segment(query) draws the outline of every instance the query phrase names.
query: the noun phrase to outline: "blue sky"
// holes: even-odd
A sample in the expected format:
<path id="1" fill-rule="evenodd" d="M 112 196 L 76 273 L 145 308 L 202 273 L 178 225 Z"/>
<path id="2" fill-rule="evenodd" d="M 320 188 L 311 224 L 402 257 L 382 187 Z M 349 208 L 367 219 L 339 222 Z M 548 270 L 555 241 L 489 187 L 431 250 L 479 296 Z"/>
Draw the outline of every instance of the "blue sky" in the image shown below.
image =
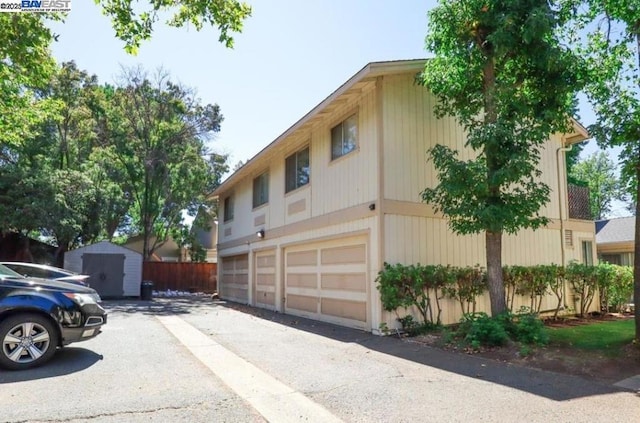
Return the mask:
<path id="1" fill-rule="evenodd" d="M 369 62 L 426 57 L 424 42 L 427 26 L 426 12 L 435 5 L 435 1 L 347 0 L 250 0 L 254 15 L 246 21 L 243 33 L 236 36 L 234 50 L 227 49 L 217 42 L 218 34 L 213 28 L 198 32 L 191 28 L 174 29 L 159 25 L 151 40 L 143 44 L 137 56 L 133 57 L 124 52 L 123 43 L 116 39 L 109 21 L 91 1 L 75 0 L 65 23 L 53 27 L 60 40 L 52 48 L 57 61 L 75 60 L 79 67 L 97 75 L 101 82 L 114 82 L 122 66 L 141 64 L 150 71 L 161 66 L 184 85 L 196 88 L 203 103 L 218 103 L 225 118 L 221 131 L 211 146 L 215 151 L 231 153 L 231 165 L 253 156 Z"/>
<path id="2" fill-rule="evenodd" d="M 97 75 L 101 82 L 115 82 L 122 66 L 141 65 L 150 72 L 160 67 L 170 72 L 173 79 L 197 90 L 202 103 L 218 103 L 225 118 L 221 131 L 211 144 L 212 151 L 230 154 L 231 166 L 256 154 L 365 65 L 370 62 L 428 57 L 423 45 L 428 23 L 427 12 L 436 5 L 436 0 L 419 1 L 365 0 L 247 0 L 253 6 L 253 16 L 246 21 L 243 33 L 235 35 L 235 49 L 227 49 L 217 41 L 218 32 L 210 27 L 198 33 L 194 28 L 172 28 L 159 24 L 151 40 L 143 43 L 137 56 L 125 54 L 122 42 L 116 39 L 109 21 L 91 0 L 75 0 L 64 24 L 54 24 L 54 32 L 60 36 L 52 48 L 57 61 L 75 60 L 80 68 Z M 586 127 L 593 122 L 593 115 L 587 105 L 580 109 L 580 120 Z M 597 148 L 592 141 L 583 153 L 592 153 Z"/>

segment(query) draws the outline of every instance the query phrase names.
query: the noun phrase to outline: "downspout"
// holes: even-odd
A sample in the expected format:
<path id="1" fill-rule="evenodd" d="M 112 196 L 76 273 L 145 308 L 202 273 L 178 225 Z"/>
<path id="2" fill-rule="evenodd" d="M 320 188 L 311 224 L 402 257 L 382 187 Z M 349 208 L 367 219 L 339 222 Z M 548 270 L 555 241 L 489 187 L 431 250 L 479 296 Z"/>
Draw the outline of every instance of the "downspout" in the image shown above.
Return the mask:
<path id="1" fill-rule="evenodd" d="M 560 229 L 560 233 L 561 261 L 561 265 L 564 269 L 565 265 L 566 257 L 565 238 L 564 240 L 565 232 L 565 226 L 564 224 L 565 220 L 563 217 L 563 209 L 562 188 L 563 178 L 560 177 L 561 173 L 561 166 L 560 153 L 565 153 L 572 150 L 573 144 L 569 144 L 569 146 L 564 146 L 565 141 L 563 137 L 562 142 L 563 147 L 559 147 L 556 151 L 557 159 L 558 185 L 558 203 L 559 207 Z M 564 180 L 566 186 L 567 180 L 566 174 Z M 567 191 L 567 197 L 568 195 L 568 186 L 566 187 Z"/>

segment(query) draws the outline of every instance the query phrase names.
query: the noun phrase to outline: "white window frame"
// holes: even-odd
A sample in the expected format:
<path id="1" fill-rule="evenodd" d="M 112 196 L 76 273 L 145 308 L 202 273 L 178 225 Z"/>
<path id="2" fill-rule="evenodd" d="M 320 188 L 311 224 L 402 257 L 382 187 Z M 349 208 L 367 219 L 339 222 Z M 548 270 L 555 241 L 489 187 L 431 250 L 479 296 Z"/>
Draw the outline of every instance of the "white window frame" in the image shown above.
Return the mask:
<path id="1" fill-rule="evenodd" d="M 233 220 L 234 216 L 234 196 L 235 195 L 231 194 L 224 199 L 223 206 L 223 222 L 227 222 Z"/>
<path id="2" fill-rule="evenodd" d="M 253 185 L 252 200 L 253 208 L 255 209 L 264 205 L 269 202 L 269 172 L 265 171 L 253 179 Z"/>
<path id="3" fill-rule="evenodd" d="M 288 156 L 285 160 L 285 193 L 288 193 L 309 184 L 310 182 L 310 149 L 308 145 L 307 146 Z M 300 154 L 306 151 L 307 158 L 306 177 L 306 182 L 300 184 L 300 174 L 304 171 L 304 167 L 300 167 Z M 289 176 L 293 176 L 293 184 L 290 184 Z M 290 168 L 290 163 L 292 163 L 293 169 Z"/>
<path id="4" fill-rule="evenodd" d="M 357 150 L 359 146 L 358 133 L 359 126 L 358 113 L 356 112 L 351 114 L 336 125 L 332 127 L 330 132 L 331 146 L 331 161 L 335 160 Z M 353 121 L 355 129 L 355 133 L 353 137 L 352 143 L 346 144 L 348 132 L 348 130 L 345 126 L 348 121 Z M 340 143 L 340 149 L 336 148 L 338 143 Z M 347 132 L 345 132 L 346 128 Z"/>

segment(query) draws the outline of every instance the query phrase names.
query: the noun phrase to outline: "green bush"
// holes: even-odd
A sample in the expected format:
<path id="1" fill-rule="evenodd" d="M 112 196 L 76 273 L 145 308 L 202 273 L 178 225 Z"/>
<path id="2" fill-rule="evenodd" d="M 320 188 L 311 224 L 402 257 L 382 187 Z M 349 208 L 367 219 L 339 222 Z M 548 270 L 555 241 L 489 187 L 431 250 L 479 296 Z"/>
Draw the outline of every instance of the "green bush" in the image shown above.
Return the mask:
<path id="1" fill-rule="evenodd" d="M 546 345 L 549 341 L 549 337 L 544 325 L 543 321 L 539 318 L 537 314 L 531 313 L 523 313 L 516 315 L 515 322 L 515 340 L 524 344 L 531 345 Z"/>
<path id="2" fill-rule="evenodd" d="M 509 339 L 507 332 L 499 320 L 490 317 L 485 313 L 482 312 L 478 313 L 473 313 L 465 314 L 462 319 L 456 333 L 457 337 L 463 339 L 463 341 L 474 349 L 478 349 L 481 346 L 501 346 L 506 344 Z"/>

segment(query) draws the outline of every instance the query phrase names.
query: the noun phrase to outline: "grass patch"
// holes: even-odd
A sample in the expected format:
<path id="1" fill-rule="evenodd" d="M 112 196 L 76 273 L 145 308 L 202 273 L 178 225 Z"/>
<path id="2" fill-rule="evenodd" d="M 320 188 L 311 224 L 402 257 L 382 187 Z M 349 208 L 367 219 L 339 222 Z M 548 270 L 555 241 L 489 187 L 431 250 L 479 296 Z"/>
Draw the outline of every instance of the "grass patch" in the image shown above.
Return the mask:
<path id="1" fill-rule="evenodd" d="M 608 356 L 616 356 L 622 346 L 629 344 L 633 341 L 635 333 L 635 323 L 634 319 L 600 322 L 576 326 L 557 328 L 547 328 L 550 339 L 550 345 L 561 345 L 584 350 L 600 352 Z"/>

